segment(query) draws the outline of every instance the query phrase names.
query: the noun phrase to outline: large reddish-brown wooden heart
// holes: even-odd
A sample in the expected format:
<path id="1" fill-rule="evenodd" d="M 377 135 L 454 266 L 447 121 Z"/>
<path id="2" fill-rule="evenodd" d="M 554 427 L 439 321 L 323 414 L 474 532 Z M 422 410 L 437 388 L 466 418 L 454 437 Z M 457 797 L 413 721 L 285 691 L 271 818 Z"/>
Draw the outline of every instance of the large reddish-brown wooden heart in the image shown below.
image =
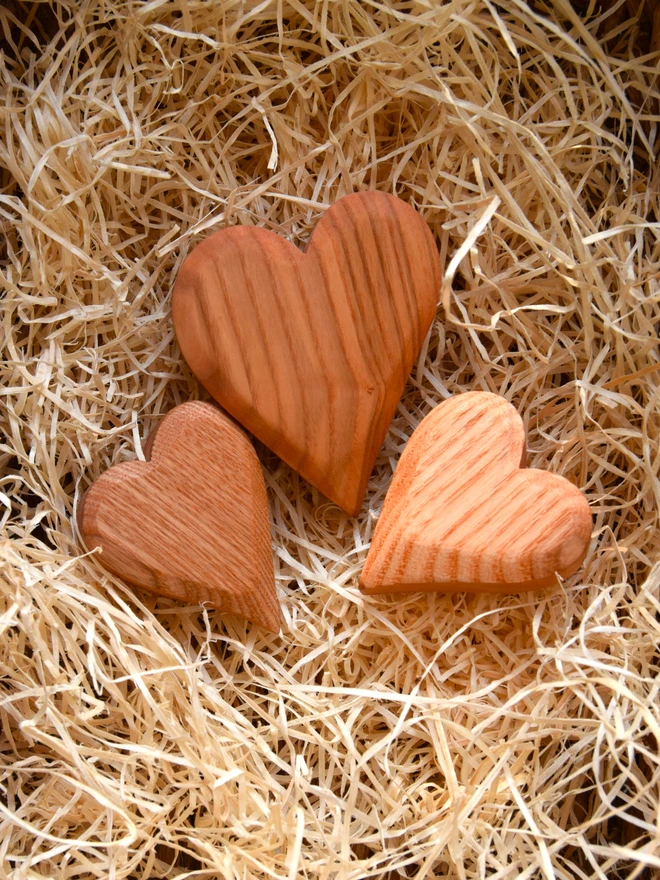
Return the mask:
<path id="1" fill-rule="evenodd" d="M 79 530 L 88 548 L 101 546 L 103 566 L 130 584 L 164 596 L 196 604 L 206 603 L 213 607 L 242 616 L 270 630 L 279 631 L 279 610 L 276 598 L 265 485 L 256 453 L 242 430 L 210 403 L 186 402 L 168 413 L 145 448 L 146 462 L 127 462 L 111 467 L 86 491 L 78 515 Z"/>
<path id="2" fill-rule="evenodd" d="M 198 379 L 225 409 L 300 474 L 345 510 L 355 515 L 360 509 L 369 476 L 408 376 L 435 313 L 440 280 L 439 256 L 428 226 L 414 209 L 396 197 L 376 192 L 347 195 L 332 206 L 318 224 L 305 253 L 275 233 L 259 228 L 236 227 L 219 231 L 197 246 L 184 262 L 174 285 L 172 308 L 176 333 L 183 355 Z"/>
<path id="3" fill-rule="evenodd" d="M 379 520 L 361 579 L 360 588 L 367 593 L 426 590 L 514 592 L 545 587 L 557 582 L 556 573 L 566 577 L 575 572 L 584 558 L 590 541 L 592 522 L 588 502 L 580 491 L 560 475 L 521 467 L 526 442 L 522 420 L 512 405 L 497 395 L 472 391 L 451 398 L 434 409 L 416 429 L 400 459 Z"/>

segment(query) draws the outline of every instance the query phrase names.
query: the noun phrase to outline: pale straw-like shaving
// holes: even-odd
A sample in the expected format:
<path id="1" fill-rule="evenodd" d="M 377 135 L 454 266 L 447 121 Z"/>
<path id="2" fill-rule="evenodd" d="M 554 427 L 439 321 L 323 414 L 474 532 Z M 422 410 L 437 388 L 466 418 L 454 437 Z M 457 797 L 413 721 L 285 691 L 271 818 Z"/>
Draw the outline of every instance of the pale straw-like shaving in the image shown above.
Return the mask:
<path id="1" fill-rule="evenodd" d="M 1 552 L 0 875 L 15 878 L 329 878 L 412 877 L 560 880 L 660 877 L 660 703 L 657 648 L 660 635 L 660 348 L 660 171 L 657 154 L 660 113 L 660 12 L 651 0 L 613 3 L 505 0 L 381 2 L 358 0 L 54 0 L 43 4 L 13 1 L 0 8 L 0 109 L 2 345 L 0 510 L 4 513 Z M 396 194 L 417 207 L 435 233 L 446 276 L 437 314 L 374 470 L 363 511 L 356 520 L 337 510 L 259 443 L 270 499 L 277 586 L 285 623 L 279 637 L 233 618 L 136 593 L 105 572 L 96 553 L 82 554 L 73 522 L 81 494 L 111 464 L 142 456 L 142 441 L 174 404 L 205 395 L 179 355 L 170 314 L 170 286 L 185 255 L 204 235 L 230 224 L 264 225 L 302 246 L 325 209 L 343 193 L 375 188 Z M 356 584 L 393 470 L 416 424 L 445 397 L 474 388 L 502 394 L 519 409 L 527 426 L 529 465 L 562 474 L 587 492 L 594 516 L 593 540 L 583 571 L 542 595 L 361 597 Z"/>

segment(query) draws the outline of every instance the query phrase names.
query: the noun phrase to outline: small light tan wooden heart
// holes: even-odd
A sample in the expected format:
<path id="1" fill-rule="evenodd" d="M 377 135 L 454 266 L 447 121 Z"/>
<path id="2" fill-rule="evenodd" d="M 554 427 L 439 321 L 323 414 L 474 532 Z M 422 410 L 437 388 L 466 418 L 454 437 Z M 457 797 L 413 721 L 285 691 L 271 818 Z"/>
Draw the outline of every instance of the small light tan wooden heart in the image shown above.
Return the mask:
<path id="1" fill-rule="evenodd" d="M 421 216 L 405 202 L 381 192 L 348 195 L 334 204 L 320 220 L 305 253 L 281 237 L 261 228 L 235 227 L 217 232 L 196 247 L 184 262 L 173 289 L 173 318 L 182 353 L 196 376 L 222 406 L 287 463 L 346 511 L 356 515 L 360 508 L 368 479 L 405 383 L 435 313 L 440 281 L 439 256 L 430 231 Z"/>
<path id="2" fill-rule="evenodd" d="M 559 475 L 522 467 L 525 447 L 524 425 L 514 407 L 497 395 L 479 392 L 464 393 L 439 404 L 419 425 L 401 456 L 378 523 L 359 586 L 366 593 L 425 590 L 514 592 L 545 587 L 557 583 L 556 573 L 566 577 L 575 572 L 586 555 L 593 525 L 587 500 L 579 490 Z"/>
<path id="3" fill-rule="evenodd" d="M 274 632 L 279 632 L 279 610 L 276 598 L 265 485 L 257 456 L 244 432 L 213 405 L 201 402 L 185 402 L 167 414 L 145 448 L 146 462 L 127 462 L 111 467 L 85 493 L 78 515 L 79 530 L 88 548 L 102 547 L 101 564 L 127 582 L 151 592 L 191 603 L 206 603 L 221 610 L 237 614 Z"/>

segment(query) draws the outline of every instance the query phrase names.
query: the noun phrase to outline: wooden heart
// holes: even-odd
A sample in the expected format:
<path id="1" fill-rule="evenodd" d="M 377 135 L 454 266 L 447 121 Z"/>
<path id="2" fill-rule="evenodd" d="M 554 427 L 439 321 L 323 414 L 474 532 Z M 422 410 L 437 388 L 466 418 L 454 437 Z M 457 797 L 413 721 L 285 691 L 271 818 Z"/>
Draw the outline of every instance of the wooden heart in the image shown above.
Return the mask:
<path id="1" fill-rule="evenodd" d="M 435 313 L 440 281 L 439 256 L 429 229 L 419 214 L 403 201 L 381 192 L 347 195 L 332 206 L 320 220 L 305 253 L 275 233 L 259 228 L 235 227 L 217 232 L 196 247 L 184 262 L 174 285 L 172 307 L 175 330 L 184 357 L 202 384 L 225 409 L 300 474 L 350 514 L 359 512 L 370 473 L 405 383 Z"/>
<path id="2" fill-rule="evenodd" d="M 78 515 L 79 530 L 88 548 L 101 546 L 103 565 L 126 582 L 151 592 L 191 603 L 203 603 L 239 615 L 274 632 L 279 632 L 279 611 L 275 591 L 266 490 L 257 455 L 245 434 L 213 405 L 200 402 L 186 402 L 168 413 L 144 450 L 148 462 L 127 462 L 111 467 L 86 491 Z"/>
<path id="3" fill-rule="evenodd" d="M 496 394 L 472 392 L 455 396 L 436 407 L 418 426 L 400 459 L 380 517 L 359 585 L 365 593 L 425 590 L 515 592 L 549 586 L 557 582 L 556 572 L 565 578 L 576 571 L 587 553 L 592 524 L 588 502 L 579 490 L 559 475 L 522 467 L 525 445 L 524 425 L 514 407 Z"/>

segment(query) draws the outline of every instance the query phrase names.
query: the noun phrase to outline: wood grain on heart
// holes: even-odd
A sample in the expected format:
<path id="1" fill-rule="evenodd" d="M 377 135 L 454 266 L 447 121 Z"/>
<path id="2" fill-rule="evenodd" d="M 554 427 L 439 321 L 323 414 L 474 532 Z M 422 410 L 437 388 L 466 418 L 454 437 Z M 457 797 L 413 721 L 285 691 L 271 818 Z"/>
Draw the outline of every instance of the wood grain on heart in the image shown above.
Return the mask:
<path id="1" fill-rule="evenodd" d="M 173 291 L 173 320 L 183 355 L 198 379 L 225 409 L 300 474 L 345 510 L 355 515 L 360 509 L 368 479 L 404 386 L 435 312 L 441 277 L 437 249 L 427 224 L 413 208 L 395 197 L 377 192 L 348 195 L 334 204 L 321 219 L 304 253 L 280 236 L 261 228 L 235 227 L 219 231 L 198 245 L 183 263 Z"/>
<path id="2" fill-rule="evenodd" d="M 189 603 L 204 604 L 242 616 L 274 632 L 279 632 L 279 610 L 276 598 L 265 485 L 257 455 L 243 431 L 211 404 L 188 401 L 169 412 L 145 446 L 146 462 L 127 462 L 111 467 L 85 493 L 78 515 L 79 530 L 88 548 L 102 547 L 101 562 L 106 568 L 134 586 Z"/>
<path id="3" fill-rule="evenodd" d="M 497 395 L 472 391 L 452 398 L 438 405 L 418 426 L 400 459 L 380 517 L 359 585 L 365 593 L 426 590 L 515 592 L 549 586 L 557 582 L 556 573 L 566 577 L 575 572 L 586 555 L 593 525 L 587 500 L 575 486 L 556 474 L 524 468 L 525 434 L 522 421 L 513 406 Z"/>

